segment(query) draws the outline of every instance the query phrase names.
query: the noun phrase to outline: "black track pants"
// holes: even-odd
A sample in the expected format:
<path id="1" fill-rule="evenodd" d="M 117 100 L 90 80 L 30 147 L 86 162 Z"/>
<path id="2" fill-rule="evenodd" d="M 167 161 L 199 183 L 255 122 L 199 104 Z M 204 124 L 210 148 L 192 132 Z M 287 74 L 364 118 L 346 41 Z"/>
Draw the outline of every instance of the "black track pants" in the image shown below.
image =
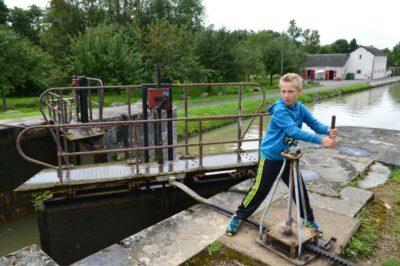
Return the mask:
<path id="1" fill-rule="evenodd" d="M 235 214 L 237 218 L 244 219 L 252 215 L 264 200 L 268 194 L 271 189 L 273 184 L 277 177 L 283 164 L 283 161 L 272 161 L 262 158 L 260 158 L 256 179 L 253 185 L 247 193 L 238 209 Z M 314 221 L 313 212 L 310 206 L 309 201 L 308 194 L 303 181 L 303 187 L 305 202 L 307 213 L 307 220 Z M 288 160 L 283 173 L 282 179 L 288 187 L 289 185 L 290 164 Z M 301 217 L 304 218 L 303 211 L 300 207 L 301 213 Z M 293 193 L 293 198 L 295 201 L 294 191 Z"/>

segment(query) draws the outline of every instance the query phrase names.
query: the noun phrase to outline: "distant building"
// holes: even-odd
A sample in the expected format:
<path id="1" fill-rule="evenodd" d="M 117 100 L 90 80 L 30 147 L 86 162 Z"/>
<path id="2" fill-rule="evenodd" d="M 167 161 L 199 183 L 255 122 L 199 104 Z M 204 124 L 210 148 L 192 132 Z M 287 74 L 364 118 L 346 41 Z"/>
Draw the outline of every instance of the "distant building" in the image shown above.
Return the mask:
<path id="1" fill-rule="evenodd" d="M 349 78 L 352 79 L 375 79 L 384 78 L 386 75 L 387 55 L 383 51 L 371 46 L 361 46 L 349 54 L 308 54 L 303 74 L 303 78 L 307 79 L 328 80 L 337 80 Z"/>

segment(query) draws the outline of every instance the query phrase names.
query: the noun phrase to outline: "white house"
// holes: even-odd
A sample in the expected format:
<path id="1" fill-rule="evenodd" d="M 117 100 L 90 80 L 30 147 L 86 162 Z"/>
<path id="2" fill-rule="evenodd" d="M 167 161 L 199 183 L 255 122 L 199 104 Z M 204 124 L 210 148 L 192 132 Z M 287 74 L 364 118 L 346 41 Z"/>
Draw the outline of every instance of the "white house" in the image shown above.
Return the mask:
<path id="1" fill-rule="evenodd" d="M 347 72 L 355 74 L 355 79 L 375 79 L 384 78 L 386 73 L 387 59 L 387 55 L 382 51 L 374 47 L 361 46 L 351 53 L 348 61 L 348 65 Z"/>
<path id="2" fill-rule="evenodd" d="M 305 69 L 303 73 L 303 78 L 308 79 L 331 80 L 340 79 L 345 79 L 352 76 L 356 79 L 375 79 L 384 78 L 386 74 L 387 56 L 383 51 L 371 46 L 361 46 L 349 54 L 308 54 Z"/>

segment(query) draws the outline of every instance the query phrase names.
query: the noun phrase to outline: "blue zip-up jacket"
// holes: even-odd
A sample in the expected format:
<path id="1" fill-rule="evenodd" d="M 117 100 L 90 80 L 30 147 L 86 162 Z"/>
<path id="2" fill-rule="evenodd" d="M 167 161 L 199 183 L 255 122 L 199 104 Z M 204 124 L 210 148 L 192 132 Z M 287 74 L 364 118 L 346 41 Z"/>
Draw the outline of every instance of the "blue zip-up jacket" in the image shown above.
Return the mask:
<path id="1" fill-rule="evenodd" d="M 260 152 L 262 157 L 269 160 L 284 160 L 280 153 L 285 150 L 286 150 L 291 146 L 296 146 L 299 140 L 310 142 L 317 144 L 321 144 L 322 138 L 321 136 L 310 133 L 301 129 L 304 121 L 311 129 L 320 134 L 329 135 L 329 127 L 321 123 L 315 119 L 302 103 L 296 102 L 294 107 L 287 106 L 280 97 L 269 109 L 268 112 L 270 116 L 270 121 L 267 132 L 264 136 L 260 148 Z"/>

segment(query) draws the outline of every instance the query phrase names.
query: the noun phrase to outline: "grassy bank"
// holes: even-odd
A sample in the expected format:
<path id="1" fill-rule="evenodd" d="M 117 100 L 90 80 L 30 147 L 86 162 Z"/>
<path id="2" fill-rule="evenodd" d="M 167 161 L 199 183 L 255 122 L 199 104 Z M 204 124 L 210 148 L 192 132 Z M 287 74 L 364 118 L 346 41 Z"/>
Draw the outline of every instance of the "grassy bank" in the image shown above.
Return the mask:
<path id="1" fill-rule="evenodd" d="M 386 183 L 370 190 L 374 191 L 374 199 L 368 203 L 357 217 L 361 221 L 361 225 L 359 229 L 349 242 L 345 249 L 344 255 L 362 265 L 366 264 L 371 265 L 400 265 L 400 170 L 392 171 L 391 178 Z"/>
<path id="2" fill-rule="evenodd" d="M 188 103 L 208 102 L 224 99 L 234 99 L 238 97 L 238 92 L 236 87 L 216 86 L 211 88 L 205 87 L 196 87 L 188 91 L 189 96 Z M 33 97 L 7 98 L 7 110 L 15 110 L 18 112 L 10 112 L 6 113 L 0 112 L 0 119 L 8 119 L 33 116 L 37 116 L 40 115 L 39 108 L 39 96 L 35 96 Z M 105 93 L 104 104 L 106 107 L 110 107 L 112 103 L 122 103 L 127 104 L 128 100 L 125 91 L 119 91 L 121 92 L 113 91 L 109 91 Z M 174 104 L 183 104 L 183 96 L 184 92 L 183 89 L 174 89 L 173 94 L 173 100 Z M 260 91 L 254 91 L 247 87 L 243 92 L 244 96 L 262 95 Z M 264 87 L 266 94 L 279 92 L 278 85 L 274 83 L 273 87 Z M 131 102 L 135 102 L 141 99 L 140 90 L 132 92 Z M 200 97 L 203 92 L 209 92 L 210 94 L 206 97 Z M 310 84 L 305 89 L 311 88 L 316 86 L 316 84 Z M 92 96 L 96 102 L 97 96 L 94 92 Z M 71 97 L 73 96 L 65 93 L 64 97 Z M 219 91 L 223 93 L 223 95 L 218 95 Z"/>
<path id="3" fill-rule="evenodd" d="M 369 85 L 363 84 L 353 84 L 355 85 L 343 86 L 332 89 L 317 91 L 307 92 L 307 90 L 300 96 L 299 100 L 304 103 L 306 103 L 337 96 L 343 94 L 351 93 L 370 88 Z M 232 115 L 237 114 L 237 110 L 238 106 L 237 102 L 226 103 L 204 106 L 190 107 L 189 112 L 190 117 L 210 116 L 219 115 Z M 33 97 L 24 99 L 15 99 L 14 104 L 19 107 L 20 113 L 0 113 L 0 119 L 7 119 L 40 115 L 37 104 L 37 98 Z M 260 103 L 260 99 L 243 99 L 243 113 L 246 114 L 254 113 Z M 203 130 L 206 131 L 234 122 L 233 120 L 216 120 L 214 121 L 208 121 L 203 123 Z M 192 98 L 190 102 L 209 101 L 228 98 L 236 98 L 238 95 L 230 95 L 229 94 L 222 96 L 210 96 L 206 98 Z M 106 97 L 107 101 L 105 105 L 109 105 L 113 102 L 117 102 L 122 99 L 123 96 L 126 102 L 126 97 L 123 95 L 115 95 L 112 97 Z M 177 122 L 177 129 L 178 139 L 184 136 L 184 122 Z M 189 134 L 194 134 L 198 132 L 198 123 L 193 122 L 188 124 Z M 262 106 L 261 110 L 265 111 L 268 105 L 269 105 L 276 101 L 278 97 L 271 97 L 266 99 L 264 107 Z M 184 109 L 178 109 L 178 117 L 184 117 Z M 247 91 L 245 95 L 251 95 L 258 94 L 261 92 L 251 92 Z M 278 88 L 268 91 L 266 93 L 278 92 Z M 182 100 L 178 100 L 174 103 L 179 104 Z"/>

